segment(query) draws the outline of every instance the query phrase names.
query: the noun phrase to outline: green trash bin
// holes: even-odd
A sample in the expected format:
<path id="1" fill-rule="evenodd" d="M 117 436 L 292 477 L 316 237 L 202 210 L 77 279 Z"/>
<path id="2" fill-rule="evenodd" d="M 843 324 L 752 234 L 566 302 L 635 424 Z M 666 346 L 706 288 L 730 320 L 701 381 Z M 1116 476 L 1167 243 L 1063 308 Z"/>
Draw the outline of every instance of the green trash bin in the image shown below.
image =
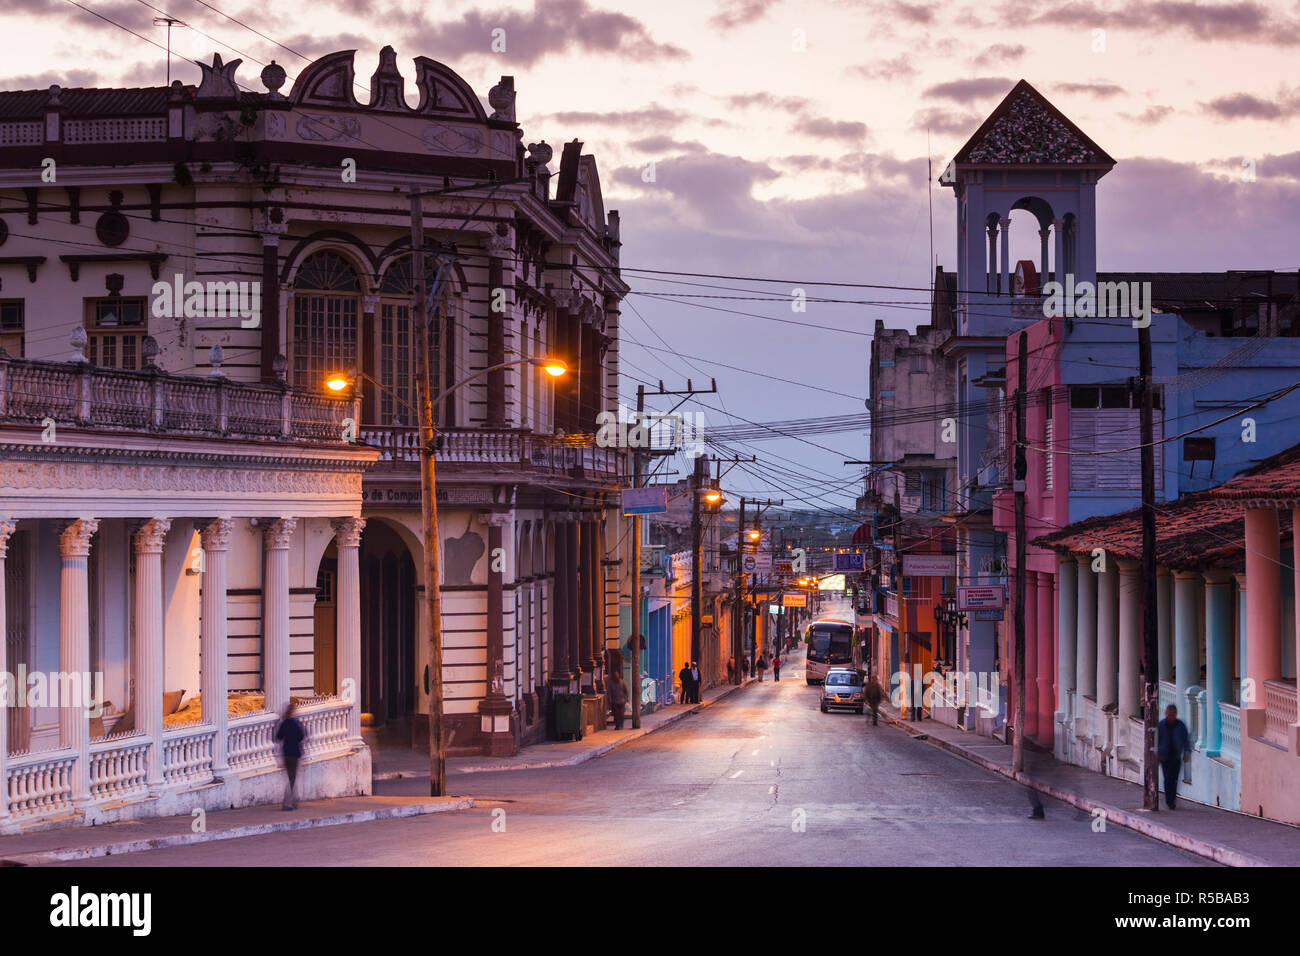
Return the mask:
<path id="1" fill-rule="evenodd" d="M 559 693 L 554 695 L 555 723 L 557 738 L 564 739 L 581 740 L 583 736 L 582 717 L 582 706 L 583 698 L 581 694 Z"/>

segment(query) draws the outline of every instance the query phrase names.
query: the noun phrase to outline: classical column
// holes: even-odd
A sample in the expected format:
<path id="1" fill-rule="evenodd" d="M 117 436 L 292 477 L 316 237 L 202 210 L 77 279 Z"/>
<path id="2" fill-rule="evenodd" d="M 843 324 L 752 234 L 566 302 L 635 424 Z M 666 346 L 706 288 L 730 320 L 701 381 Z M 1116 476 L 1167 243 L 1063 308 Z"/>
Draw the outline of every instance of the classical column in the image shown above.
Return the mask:
<path id="1" fill-rule="evenodd" d="M 986 292 L 996 292 L 997 275 L 999 275 L 997 245 L 998 226 L 992 222 L 988 222 L 985 226 L 988 238 L 988 250 L 986 274 Z"/>
<path id="2" fill-rule="evenodd" d="M 262 275 L 260 293 L 260 314 L 258 318 L 260 326 L 261 378 L 264 383 L 275 383 L 278 379 L 274 366 L 275 358 L 283 352 L 280 333 L 280 297 L 278 244 L 281 237 L 287 233 L 287 224 L 265 221 L 259 231 L 262 242 Z"/>
<path id="3" fill-rule="evenodd" d="M 583 655 L 581 651 L 581 609 L 579 593 L 579 573 L 581 559 L 579 521 L 573 520 L 566 523 L 568 564 L 563 570 L 567 594 L 566 599 L 568 606 L 568 653 L 572 671 L 578 683 L 577 692 L 582 693 L 583 677 Z"/>
<path id="4" fill-rule="evenodd" d="M 1028 736 L 1036 739 L 1038 734 L 1038 616 L 1037 573 L 1028 570 L 1025 575 L 1026 585 L 1026 592 L 1023 598 L 1026 622 L 1025 659 L 1024 673 L 1025 721 L 1024 733 Z"/>
<path id="5" fill-rule="evenodd" d="M 1084 555 L 1075 556 L 1078 589 L 1077 606 L 1077 654 L 1075 688 L 1080 696 L 1096 699 L 1097 651 L 1097 578 L 1091 568 L 1091 557 Z"/>
<path id="6" fill-rule="evenodd" d="M 359 517 L 334 518 L 330 525 L 335 533 L 338 566 L 336 642 L 338 693 L 341 698 L 351 704 L 348 716 L 348 735 L 351 743 L 358 746 L 361 741 L 360 721 L 361 655 L 361 619 L 359 550 L 366 519 Z"/>
<path id="7" fill-rule="evenodd" d="M 551 602 L 553 614 L 553 625 L 549 637 L 553 658 L 553 664 L 548 681 L 554 693 L 568 693 L 572 675 L 568 647 L 567 577 L 569 563 L 567 526 L 562 522 L 551 523 L 555 556 L 551 581 Z"/>
<path id="8" fill-rule="evenodd" d="M 489 312 L 487 318 L 487 368 L 506 362 L 505 328 L 509 313 L 509 305 L 505 300 L 513 297 L 513 279 L 507 284 L 503 260 L 513 252 L 513 240 L 508 236 L 492 235 L 485 240 L 485 248 L 488 255 L 488 290 Z M 499 369 L 487 374 L 487 399 L 486 426 L 499 428 L 506 426 L 506 369 Z"/>
<path id="9" fill-rule="evenodd" d="M 132 638 L 135 660 L 133 701 L 137 728 L 149 736 L 151 742 L 146 781 L 152 795 L 158 793 L 164 784 L 163 717 L 162 697 L 164 692 L 165 639 L 164 630 L 165 602 L 163 590 L 162 554 L 171 522 L 168 518 L 154 518 L 145 522 L 134 534 L 135 570 L 133 618 L 134 629 Z"/>
<path id="10" fill-rule="evenodd" d="M 263 615 L 263 685 L 266 709 L 277 714 L 283 713 L 290 700 L 290 652 L 289 551 L 298 520 L 292 516 L 266 521 L 263 526 L 264 572 L 262 591 Z"/>
<path id="11" fill-rule="evenodd" d="M 1000 219 L 1001 229 L 1001 252 L 999 264 L 999 293 L 1003 295 L 1009 295 L 1011 290 L 1010 283 L 1011 270 L 1010 263 L 1009 236 L 1011 222 L 1008 216 Z"/>
<path id="12" fill-rule="evenodd" d="M 1174 668 L 1173 649 L 1173 619 L 1172 596 L 1173 581 L 1170 571 L 1167 567 L 1161 566 L 1157 570 L 1157 620 L 1158 642 L 1158 679 L 1162 681 L 1172 681 Z"/>
<path id="13" fill-rule="evenodd" d="M 1072 695 L 1077 687 L 1077 646 L 1078 586 L 1079 569 L 1074 557 L 1066 555 L 1058 557 L 1058 581 L 1057 677 L 1057 722 L 1068 719 L 1076 709 L 1072 706 Z"/>
<path id="14" fill-rule="evenodd" d="M 1210 756 L 1218 755 L 1222 746 L 1222 731 L 1219 701 L 1231 701 L 1233 616 L 1232 595 L 1232 572 L 1217 569 L 1205 572 L 1206 598 L 1206 707 L 1208 720 L 1207 751 Z"/>
<path id="15" fill-rule="evenodd" d="M 16 529 L 16 522 L 6 518 L 0 518 L 0 674 L 8 674 L 9 668 L 6 653 L 7 648 L 6 587 L 5 573 L 9 538 Z M 0 821 L 10 816 L 8 806 L 7 765 L 9 708 L 4 701 L 0 701 Z M 25 688 L 21 689 L 14 686 L 14 694 L 25 693 Z"/>
<path id="16" fill-rule="evenodd" d="M 226 562 L 233 525 L 231 518 L 216 518 L 200 531 L 203 554 L 201 596 L 200 653 L 201 720 L 216 729 L 213 747 L 213 774 L 215 779 L 227 772 L 228 679 L 227 640 L 227 571 Z"/>
<path id="17" fill-rule="evenodd" d="M 1199 632 L 1197 610 L 1197 586 L 1200 576 L 1195 572 L 1177 569 L 1174 573 L 1174 670 L 1175 695 L 1174 701 L 1182 717 L 1186 717 L 1186 690 L 1199 682 Z"/>
<path id="18" fill-rule="evenodd" d="M 591 558 L 591 522 L 584 520 L 578 523 L 579 533 L 579 558 L 575 561 L 578 577 L 578 598 L 579 668 L 582 674 L 581 681 L 584 690 L 591 692 L 594 688 L 594 670 L 592 634 L 594 625 L 592 614 L 592 590 L 594 582 L 590 564 Z"/>
<path id="19" fill-rule="evenodd" d="M 1278 678 L 1281 673 L 1281 582 L 1279 522 L 1277 512 L 1270 508 L 1248 508 L 1245 517 L 1246 574 L 1249 585 L 1246 595 L 1247 615 L 1247 646 L 1245 679 L 1249 680 L 1253 699 L 1247 706 L 1249 711 L 1245 716 L 1243 735 L 1262 736 L 1265 700 L 1264 681 Z"/>
<path id="20" fill-rule="evenodd" d="M 1104 571 L 1098 575 L 1097 620 L 1096 701 L 1099 708 L 1118 702 L 1118 576 L 1115 560 L 1107 559 Z"/>
<path id="21" fill-rule="evenodd" d="M 1055 576 L 1044 572 L 1038 572 L 1037 657 L 1037 741 L 1045 747 L 1052 747 L 1054 728 L 1053 715 L 1056 708 L 1056 698 L 1054 690 L 1056 665 L 1054 657 L 1056 612 L 1054 606 Z"/>
<path id="22" fill-rule="evenodd" d="M 89 801 L 89 739 L 88 696 L 93 686 L 90 679 L 88 563 L 92 538 L 98 527 L 97 519 L 84 518 L 67 522 L 60 535 L 61 574 L 59 631 L 60 635 L 59 669 L 64 675 L 76 675 L 79 679 L 66 685 L 74 688 L 80 685 L 82 692 L 77 699 L 65 700 L 61 694 L 58 701 L 61 746 L 76 752 L 71 781 L 71 797 L 75 805 L 83 805 Z"/>
<path id="23" fill-rule="evenodd" d="M 1064 258 L 1063 226 L 1062 219 L 1053 219 L 1052 228 L 1054 243 L 1053 274 L 1054 280 L 1063 284 L 1065 283 L 1064 270 L 1065 265 Z"/>
<path id="24" fill-rule="evenodd" d="M 1246 660 L 1248 644 L 1247 607 L 1247 587 L 1246 574 L 1242 572 L 1235 572 L 1234 577 L 1236 585 L 1236 641 L 1237 663 L 1236 672 L 1240 682 L 1245 683 L 1247 673 Z M 1241 698 L 1239 693 L 1238 702 L 1243 708 L 1248 702 Z"/>
<path id="25" fill-rule="evenodd" d="M 1121 728 L 1127 728 L 1127 718 L 1138 715 L 1140 691 L 1139 685 L 1141 632 L 1141 567 L 1139 561 L 1119 558 L 1118 687 L 1118 712 L 1121 718 Z"/>

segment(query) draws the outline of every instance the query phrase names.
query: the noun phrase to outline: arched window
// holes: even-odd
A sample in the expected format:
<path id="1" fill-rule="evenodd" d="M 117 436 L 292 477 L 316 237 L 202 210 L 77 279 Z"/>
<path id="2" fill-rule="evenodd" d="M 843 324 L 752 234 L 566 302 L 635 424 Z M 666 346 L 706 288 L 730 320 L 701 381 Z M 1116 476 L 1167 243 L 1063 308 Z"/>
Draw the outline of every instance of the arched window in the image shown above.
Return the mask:
<path id="1" fill-rule="evenodd" d="M 383 388 L 379 392 L 379 424 L 389 426 L 399 421 L 408 426 L 417 425 L 417 377 L 420 371 L 417 359 L 418 330 L 412 320 L 411 308 L 415 287 L 410 254 L 394 261 L 385 272 L 381 282 L 378 321 L 379 352 L 378 377 Z M 450 362 L 450 332 L 452 324 L 447 317 L 454 314 L 454 291 L 448 285 L 442 294 L 438 314 L 429 326 L 431 391 L 436 395 L 445 387 L 454 371 Z M 431 293 L 435 288 L 438 270 L 432 261 L 426 259 L 426 290 Z M 451 425 L 442 409 L 434 409 L 439 424 Z"/>
<path id="2" fill-rule="evenodd" d="M 312 253 L 300 266 L 294 283 L 293 326 L 291 348 L 294 385 L 307 388 L 318 387 L 331 373 L 355 371 L 358 367 L 358 317 L 361 287 L 356 272 L 344 257 L 330 250 Z"/>

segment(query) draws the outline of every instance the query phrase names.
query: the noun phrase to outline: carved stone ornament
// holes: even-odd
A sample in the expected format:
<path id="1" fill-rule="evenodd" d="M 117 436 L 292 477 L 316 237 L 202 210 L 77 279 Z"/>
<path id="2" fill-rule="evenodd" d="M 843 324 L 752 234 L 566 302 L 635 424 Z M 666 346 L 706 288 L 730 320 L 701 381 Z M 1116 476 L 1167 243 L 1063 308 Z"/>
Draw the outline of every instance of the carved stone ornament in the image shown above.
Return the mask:
<path id="1" fill-rule="evenodd" d="M 331 522 L 331 526 L 335 533 L 337 542 L 339 548 L 355 548 L 359 547 L 362 533 L 366 523 L 366 519 L 358 517 L 335 518 Z"/>
<path id="2" fill-rule="evenodd" d="M 149 553 L 158 554 L 163 551 L 164 543 L 171 526 L 171 520 L 167 518 L 153 518 L 143 524 L 134 534 L 133 539 L 136 553 Z"/>
<path id="3" fill-rule="evenodd" d="M 273 520 L 264 524 L 263 538 L 265 549 L 270 550 L 287 550 L 290 545 L 299 520 L 295 517 L 285 517 Z"/>

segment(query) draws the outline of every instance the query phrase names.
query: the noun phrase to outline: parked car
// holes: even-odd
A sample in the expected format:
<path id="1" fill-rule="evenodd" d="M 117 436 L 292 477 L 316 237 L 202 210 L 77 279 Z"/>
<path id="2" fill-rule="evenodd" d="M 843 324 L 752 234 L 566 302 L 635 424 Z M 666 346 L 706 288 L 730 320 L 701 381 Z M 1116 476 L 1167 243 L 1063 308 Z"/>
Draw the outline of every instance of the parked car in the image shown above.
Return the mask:
<path id="1" fill-rule="evenodd" d="M 820 708 L 822 713 L 828 713 L 831 708 L 851 708 L 858 714 L 864 713 L 864 685 L 862 675 L 854 670 L 843 668 L 835 668 L 828 671 L 823 683 Z"/>

